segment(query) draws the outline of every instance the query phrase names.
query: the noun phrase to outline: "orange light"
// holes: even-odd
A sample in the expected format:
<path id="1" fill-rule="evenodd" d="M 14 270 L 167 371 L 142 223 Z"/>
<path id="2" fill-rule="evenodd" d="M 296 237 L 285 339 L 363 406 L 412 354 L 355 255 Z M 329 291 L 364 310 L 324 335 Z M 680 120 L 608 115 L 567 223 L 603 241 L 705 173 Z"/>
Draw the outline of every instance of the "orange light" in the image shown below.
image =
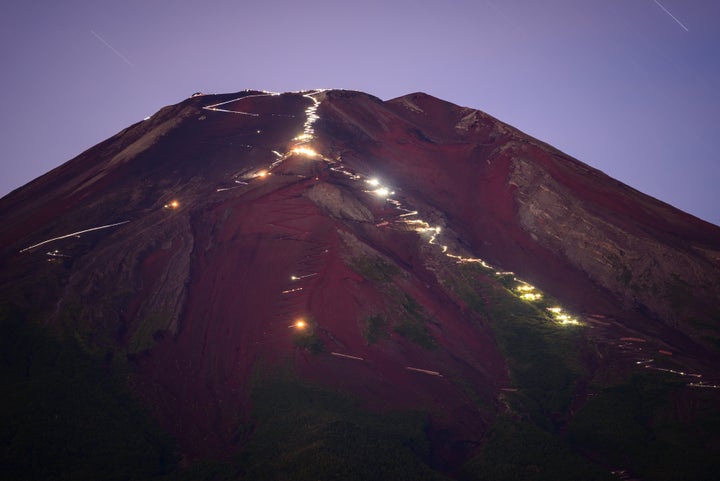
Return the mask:
<path id="1" fill-rule="evenodd" d="M 166 209 L 176 209 L 178 208 L 180 204 L 177 200 L 174 200 L 169 203 L 164 205 L 163 207 Z"/>
<path id="2" fill-rule="evenodd" d="M 310 157 L 314 157 L 319 155 L 314 149 L 307 147 L 296 147 L 291 150 L 292 153 L 306 156 Z"/>
<path id="3" fill-rule="evenodd" d="M 264 170 L 262 171 L 260 171 L 257 175 L 262 178 L 266 177 L 268 174 L 268 172 Z"/>
<path id="4" fill-rule="evenodd" d="M 305 321 L 301 319 L 295 322 L 294 326 L 295 327 L 299 329 L 304 329 L 307 325 Z"/>

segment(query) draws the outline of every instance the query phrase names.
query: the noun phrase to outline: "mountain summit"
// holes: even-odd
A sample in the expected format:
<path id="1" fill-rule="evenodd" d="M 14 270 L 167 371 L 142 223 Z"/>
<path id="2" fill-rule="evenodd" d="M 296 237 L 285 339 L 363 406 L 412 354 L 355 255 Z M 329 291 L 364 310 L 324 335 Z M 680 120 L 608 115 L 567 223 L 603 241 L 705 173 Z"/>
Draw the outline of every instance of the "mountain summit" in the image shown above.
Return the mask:
<path id="1" fill-rule="evenodd" d="M 131 473 L 134 478 L 181 475 L 212 479 L 604 479 L 612 472 L 657 480 L 681 470 L 683 479 L 697 479 L 717 468 L 720 429 L 718 405 L 720 377 L 720 229 L 639 192 L 484 113 L 417 93 L 386 101 L 355 91 L 318 90 L 278 94 L 253 90 L 221 95 L 197 94 L 130 127 L 0 200 L 0 292 L 8 351 L 5 378 L 16 384 L 39 382 L 33 373 L 63 366 L 69 355 L 38 362 L 37 340 L 46 336 L 102 370 L 96 376 L 114 379 L 149 411 L 154 421 L 175 440 L 171 447 L 136 455 L 161 465 Z M 23 435 L 28 425 L 17 421 L 6 437 L 8 449 L 53 457 Z M 42 475 L 18 460 L 15 469 Z M 43 409 L 56 414 L 51 395 Z M 58 468 L 50 473 L 59 480 L 68 472 Z M 51 421 L 35 429 L 55 432 Z M 23 412 L 20 400 L 9 412 Z"/>

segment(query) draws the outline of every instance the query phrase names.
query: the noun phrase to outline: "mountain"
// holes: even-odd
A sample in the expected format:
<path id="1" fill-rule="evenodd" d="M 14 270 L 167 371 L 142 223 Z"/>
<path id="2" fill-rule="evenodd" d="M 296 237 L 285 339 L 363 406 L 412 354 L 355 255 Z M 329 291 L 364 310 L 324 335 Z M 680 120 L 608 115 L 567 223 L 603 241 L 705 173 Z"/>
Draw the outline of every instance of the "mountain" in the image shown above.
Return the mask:
<path id="1" fill-rule="evenodd" d="M 196 94 L 126 129 L 0 200 L 0 269 L 5 388 L 14 394 L 4 401 L 3 462 L 11 479 L 347 479 L 631 479 L 704 479 L 720 467 L 720 229 L 639 192 L 484 113 L 418 93 L 387 101 L 355 91 L 319 90 L 278 94 L 253 90 L 221 95 Z"/>

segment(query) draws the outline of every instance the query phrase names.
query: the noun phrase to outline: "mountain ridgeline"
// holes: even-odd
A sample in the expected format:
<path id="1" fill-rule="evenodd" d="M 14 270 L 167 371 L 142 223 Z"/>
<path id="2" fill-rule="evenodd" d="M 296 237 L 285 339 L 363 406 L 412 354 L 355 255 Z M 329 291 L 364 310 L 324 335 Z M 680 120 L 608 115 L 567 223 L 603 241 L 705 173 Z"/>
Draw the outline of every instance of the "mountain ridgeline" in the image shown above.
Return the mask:
<path id="1" fill-rule="evenodd" d="M 639 192 L 484 113 L 418 93 L 387 101 L 355 91 L 319 90 L 278 94 L 259 91 L 193 96 L 131 126 L 0 200 L 0 287 L 4 391 L 1 447 L 6 479 L 414 479 L 710 479 L 720 466 L 720 229 Z"/>

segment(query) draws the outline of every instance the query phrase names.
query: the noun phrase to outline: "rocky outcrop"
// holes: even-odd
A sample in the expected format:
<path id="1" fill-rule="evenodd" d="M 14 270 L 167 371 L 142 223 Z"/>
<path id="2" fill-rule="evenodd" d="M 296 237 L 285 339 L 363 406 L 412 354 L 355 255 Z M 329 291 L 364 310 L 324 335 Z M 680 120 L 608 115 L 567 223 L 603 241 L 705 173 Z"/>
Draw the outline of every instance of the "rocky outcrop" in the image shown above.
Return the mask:
<path id="1" fill-rule="evenodd" d="M 430 431 L 447 454 L 461 443 L 470 451 L 486 440 L 487 427 L 502 410 L 504 393 L 538 394 L 533 383 L 550 359 L 561 374 L 548 376 L 570 397 L 582 370 L 579 349 L 593 368 L 607 361 L 605 348 L 619 337 L 604 339 L 602 349 L 584 348 L 599 337 L 598 330 L 569 331 L 547 312 L 554 305 L 533 305 L 536 289 L 557 303 L 578 308 L 573 315 L 610 320 L 603 324 L 659 347 L 681 346 L 686 359 L 715 359 L 687 336 L 711 346 L 718 338 L 720 230 L 637 192 L 488 115 L 418 93 L 385 102 L 357 91 L 272 93 L 244 91 L 235 94 L 195 96 L 121 132 L 0 201 L 0 296 L 26 309 L 34 318 L 79 341 L 90 353 L 123 361 L 140 396 L 190 455 L 221 455 L 233 451 L 250 431 L 250 390 L 259 367 L 288 368 L 299 378 L 351 394 L 376 409 L 423 409 L 431 413 Z M 529 332 L 515 331 L 525 320 L 533 324 Z M 557 405 L 542 415 L 556 420 Z M 533 290 L 521 297 L 517 287 Z"/>
<path id="2" fill-rule="evenodd" d="M 324 183 L 318 183 L 306 191 L 304 195 L 328 212 L 333 218 L 363 222 L 373 222 L 373 217 L 371 211 L 360 202 L 355 196 L 350 193 L 330 184 Z"/>
<path id="3" fill-rule="evenodd" d="M 591 204 L 554 178 L 541 162 L 526 156 L 513 157 L 508 184 L 515 188 L 518 224 L 538 243 L 566 259 L 598 284 L 612 292 L 629 308 L 640 306 L 671 326 L 686 330 L 702 341 L 705 336 L 717 336 L 717 329 L 713 325 L 718 311 L 713 309 L 713 300 L 720 299 L 720 282 L 717 264 L 701 253 L 691 244 L 668 242 L 663 233 L 627 223 L 626 219 L 600 215 Z"/>

